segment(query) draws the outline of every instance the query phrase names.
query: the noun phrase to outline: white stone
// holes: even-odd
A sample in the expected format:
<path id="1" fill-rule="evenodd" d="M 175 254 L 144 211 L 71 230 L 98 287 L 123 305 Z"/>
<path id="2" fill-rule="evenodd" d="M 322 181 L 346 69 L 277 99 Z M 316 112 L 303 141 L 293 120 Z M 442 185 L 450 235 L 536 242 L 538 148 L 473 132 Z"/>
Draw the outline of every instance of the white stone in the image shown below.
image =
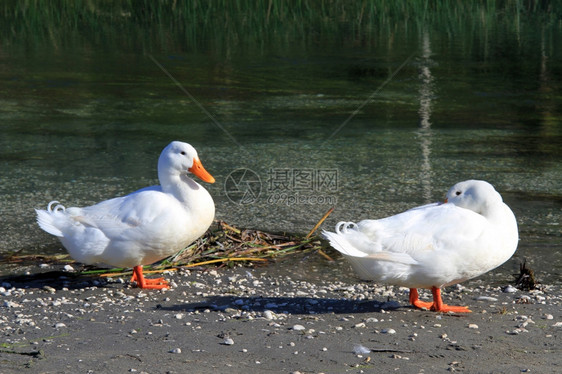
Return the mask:
<path id="1" fill-rule="evenodd" d="M 493 302 L 498 301 L 498 299 L 494 297 L 488 296 L 480 296 L 476 298 L 476 300 L 481 301 L 488 301 Z"/>
<path id="2" fill-rule="evenodd" d="M 275 316 L 271 310 L 265 310 L 263 314 L 264 316 L 264 318 L 268 319 L 266 320 L 271 320 L 275 319 Z"/>
<path id="3" fill-rule="evenodd" d="M 64 266 L 63 270 L 67 272 L 74 272 L 75 270 L 72 266 L 67 264 L 67 265 Z"/>
<path id="4" fill-rule="evenodd" d="M 514 293 L 518 291 L 516 288 L 510 285 L 508 285 L 508 286 L 504 288 L 503 292 L 510 293 Z"/>

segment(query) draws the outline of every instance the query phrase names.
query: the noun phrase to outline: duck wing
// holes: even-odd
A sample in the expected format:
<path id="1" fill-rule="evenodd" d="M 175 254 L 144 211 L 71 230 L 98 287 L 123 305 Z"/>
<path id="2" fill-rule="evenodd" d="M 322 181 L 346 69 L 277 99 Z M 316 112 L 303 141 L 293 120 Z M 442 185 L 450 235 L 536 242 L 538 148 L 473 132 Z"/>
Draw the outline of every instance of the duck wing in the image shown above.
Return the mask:
<path id="1" fill-rule="evenodd" d="M 487 220 L 482 216 L 470 210 L 458 207 L 452 204 L 431 204 L 414 208 L 399 214 L 378 220 L 364 220 L 356 224 L 338 225 L 337 233 L 325 233 L 333 246 L 341 252 L 351 257 L 367 257 L 383 261 L 391 261 L 406 264 L 418 264 L 419 258 L 437 251 L 450 250 L 457 248 L 472 247 L 474 243 L 483 233 L 487 226 Z"/>
<path id="2" fill-rule="evenodd" d="M 398 258 L 395 254 L 406 254 L 416 259 L 442 251 L 454 251 L 458 249 L 466 250 L 468 248 L 472 248 L 488 227 L 488 222 L 486 218 L 468 209 L 461 208 L 451 204 L 443 204 L 415 208 L 398 215 L 379 220 L 375 222 L 365 221 L 359 223 L 359 229 L 373 241 L 380 245 L 380 253 L 372 253 L 373 258 L 377 257 L 382 260 L 389 258 Z"/>
<path id="3" fill-rule="evenodd" d="M 161 232 L 165 233 L 167 229 L 182 212 L 177 210 L 180 206 L 175 198 L 156 189 L 147 188 L 123 197 L 108 200 L 89 207 L 79 208 L 73 215 L 74 220 L 87 227 L 101 231 L 110 240 L 117 240 L 121 242 L 130 241 L 144 241 L 146 245 L 155 237 L 161 238 L 163 236 Z"/>

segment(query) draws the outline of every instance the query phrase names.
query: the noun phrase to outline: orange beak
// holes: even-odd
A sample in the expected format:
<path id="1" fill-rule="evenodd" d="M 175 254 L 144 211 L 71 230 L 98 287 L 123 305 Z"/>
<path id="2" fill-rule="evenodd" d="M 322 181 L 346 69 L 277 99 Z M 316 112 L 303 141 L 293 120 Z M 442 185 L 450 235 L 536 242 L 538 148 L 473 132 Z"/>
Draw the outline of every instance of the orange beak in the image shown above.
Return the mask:
<path id="1" fill-rule="evenodd" d="M 215 178 L 207 172 L 203 166 L 198 158 L 193 159 L 193 163 L 192 167 L 187 170 L 192 173 L 202 180 L 203 181 L 209 183 L 213 183 L 215 182 Z"/>

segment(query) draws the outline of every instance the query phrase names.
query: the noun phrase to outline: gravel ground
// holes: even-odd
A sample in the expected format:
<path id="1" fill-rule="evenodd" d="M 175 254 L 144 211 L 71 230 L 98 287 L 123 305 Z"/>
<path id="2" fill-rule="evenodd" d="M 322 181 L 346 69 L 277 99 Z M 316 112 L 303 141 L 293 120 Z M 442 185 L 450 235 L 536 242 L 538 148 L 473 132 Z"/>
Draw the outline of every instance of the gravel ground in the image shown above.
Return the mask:
<path id="1" fill-rule="evenodd" d="M 305 256 L 291 255 L 274 264 L 258 267 L 205 268 L 164 274 L 173 288 L 162 291 L 147 291 L 131 287 L 127 279 L 106 279 L 72 275 L 61 266 L 39 266 L 28 269 L 28 276 L 1 278 L 0 330 L 3 342 L 0 352 L 0 373 L 176 373 L 378 373 L 382 372 L 425 373 L 460 371 L 471 373 L 545 373 L 562 372 L 562 294 L 559 286 L 543 286 L 541 291 L 523 292 L 509 285 L 487 286 L 479 279 L 446 289 L 443 296 L 446 303 L 468 305 L 474 312 L 467 315 L 440 314 L 409 307 L 407 289 L 357 281 L 351 276 L 338 279 L 333 271 L 322 272 L 308 264 Z M 341 272 L 344 262 L 338 261 L 334 266 Z M 430 292 L 420 295 L 429 300 Z"/>

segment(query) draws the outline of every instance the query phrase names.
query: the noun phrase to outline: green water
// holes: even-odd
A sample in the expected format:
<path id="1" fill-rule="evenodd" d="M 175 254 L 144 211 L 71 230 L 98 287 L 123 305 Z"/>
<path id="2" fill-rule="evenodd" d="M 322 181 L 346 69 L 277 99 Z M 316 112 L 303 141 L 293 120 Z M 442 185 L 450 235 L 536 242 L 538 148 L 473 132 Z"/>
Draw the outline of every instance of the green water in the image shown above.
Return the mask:
<path id="1" fill-rule="evenodd" d="M 514 272 L 524 257 L 544 279 L 559 282 L 562 265 L 560 224 L 562 203 L 562 51 L 562 20 L 559 3 L 511 1 L 442 2 L 438 7 L 419 0 L 397 4 L 380 0 L 363 3 L 275 1 L 256 6 L 243 2 L 69 2 L 64 6 L 33 1 L 7 2 L 0 10 L 0 127 L 2 134 L 0 141 L 0 253 L 51 253 L 60 249 L 59 243 L 36 227 L 33 208 L 43 208 L 54 198 L 66 205 L 86 205 L 157 183 L 155 166 L 160 150 L 173 139 L 187 141 L 198 149 L 202 162 L 218 181 L 207 187 L 216 201 L 217 217 L 237 226 L 276 231 L 307 233 L 330 206 L 337 207 L 325 226 L 330 229 L 336 221 L 382 217 L 430 201 L 440 200 L 451 185 L 468 178 L 486 179 L 496 186 L 519 220 L 521 240 L 517 256 L 502 268 L 505 273 Z M 252 171 L 253 195 L 233 194 L 230 174 L 241 168 Z"/>

